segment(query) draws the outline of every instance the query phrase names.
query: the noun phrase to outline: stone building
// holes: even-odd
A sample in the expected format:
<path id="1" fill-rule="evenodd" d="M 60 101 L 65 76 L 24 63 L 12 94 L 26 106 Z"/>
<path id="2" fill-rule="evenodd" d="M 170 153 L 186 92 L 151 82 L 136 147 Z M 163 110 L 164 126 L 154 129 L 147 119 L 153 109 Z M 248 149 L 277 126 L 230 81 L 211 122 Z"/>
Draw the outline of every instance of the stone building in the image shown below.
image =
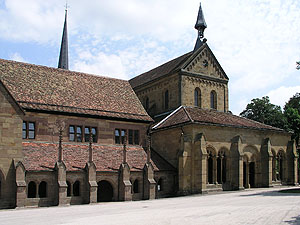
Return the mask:
<path id="1" fill-rule="evenodd" d="M 234 190 L 252 187 L 266 187 L 276 184 L 297 184 L 297 157 L 295 144 L 291 139 L 291 135 L 283 130 L 233 115 L 229 112 L 228 99 L 228 78 L 203 37 L 206 25 L 200 5 L 197 21 L 195 27 L 199 31 L 194 50 L 128 81 L 70 71 L 68 69 L 68 47 L 66 15 L 58 69 L 0 59 L 0 208 L 80 204 L 108 201 L 122 201 L 159 198 L 168 196 L 222 190 Z"/>
<path id="2" fill-rule="evenodd" d="M 176 189 L 178 194 L 186 194 L 220 190 L 235 190 L 252 187 L 267 187 L 281 183 L 294 185 L 298 183 L 297 172 L 297 163 L 298 157 L 295 144 L 291 139 L 291 135 L 283 130 L 233 115 L 229 112 L 228 99 L 228 77 L 210 49 L 204 36 L 204 29 L 207 27 L 200 4 L 199 11 L 195 27 L 198 31 L 198 36 L 194 50 L 134 78 L 129 81 L 135 92 L 149 114 L 157 123 L 151 128 L 152 148 L 176 168 L 178 175 L 178 185 Z"/>

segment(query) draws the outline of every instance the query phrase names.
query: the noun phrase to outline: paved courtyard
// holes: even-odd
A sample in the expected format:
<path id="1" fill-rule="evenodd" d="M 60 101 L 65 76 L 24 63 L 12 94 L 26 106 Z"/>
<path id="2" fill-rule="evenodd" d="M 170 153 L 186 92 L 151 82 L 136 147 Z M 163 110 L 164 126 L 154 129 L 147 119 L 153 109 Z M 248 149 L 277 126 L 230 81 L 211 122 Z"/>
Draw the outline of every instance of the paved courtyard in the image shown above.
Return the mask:
<path id="1" fill-rule="evenodd" d="M 203 224 L 273 224 L 300 224 L 300 194 L 291 194 L 277 193 L 281 188 L 271 188 L 267 189 L 255 189 L 233 192 L 225 192 L 218 194 L 200 195 L 196 195 L 185 197 L 171 198 L 148 201 L 122 202 L 101 203 L 93 205 L 81 205 L 64 207 L 32 208 L 8 210 L 0 210 L 0 224 L 10 225 L 11 224 L 70 224 L 98 224 L 109 225 L 113 224 L 124 225 L 155 225 L 159 224 L 163 225 L 176 224 L 192 225 Z"/>

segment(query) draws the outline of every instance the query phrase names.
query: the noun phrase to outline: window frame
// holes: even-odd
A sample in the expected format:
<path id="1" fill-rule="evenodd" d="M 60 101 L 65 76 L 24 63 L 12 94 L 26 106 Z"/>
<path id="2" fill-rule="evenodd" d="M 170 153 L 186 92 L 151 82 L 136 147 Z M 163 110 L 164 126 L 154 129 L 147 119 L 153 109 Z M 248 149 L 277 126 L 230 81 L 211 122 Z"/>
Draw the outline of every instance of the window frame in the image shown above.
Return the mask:
<path id="1" fill-rule="evenodd" d="M 92 140 L 93 138 L 92 142 L 94 143 L 97 143 L 98 138 L 98 134 L 97 127 L 89 126 L 84 126 L 84 142 L 89 142 L 90 134 L 92 131 Z M 88 129 L 89 133 L 88 131 L 88 136 L 85 135 L 87 135 L 86 133 L 86 129 Z M 93 129 L 95 130 L 95 134 L 93 134 Z"/>
<path id="2" fill-rule="evenodd" d="M 23 121 L 22 128 L 22 139 L 35 139 L 36 137 L 36 122 L 30 121 Z M 33 124 L 33 129 L 30 129 L 30 124 Z M 30 132 L 33 132 L 33 137 L 30 137 Z M 25 127 L 24 129 L 24 125 L 25 123 Z M 25 131 L 25 135 L 24 137 L 24 133 Z"/>
<path id="3" fill-rule="evenodd" d="M 217 110 L 217 94 L 215 90 L 212 90 L 210 93 L 210 108 L 213 109 Z"/>

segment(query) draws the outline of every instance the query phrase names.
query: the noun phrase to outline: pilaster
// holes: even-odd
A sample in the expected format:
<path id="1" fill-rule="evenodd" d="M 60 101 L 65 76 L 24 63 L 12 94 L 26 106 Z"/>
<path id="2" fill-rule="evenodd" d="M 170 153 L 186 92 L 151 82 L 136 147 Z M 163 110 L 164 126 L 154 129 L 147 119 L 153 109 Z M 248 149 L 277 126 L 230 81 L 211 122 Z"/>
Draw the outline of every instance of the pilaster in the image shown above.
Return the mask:
<path id="1" fill-rule="evenodd" d="M 16 207 L 24 207 L 26 203 L 26 197 L 27 199 L 26 193 L 26 189 L 25 172 L 25 168 L 22 162 L 18 162 L 16 165 L 16 184 L 17 188 L 16 197 Z"/>
<path id="2" fill-rule="evenodd" d="M 267 187 L 273 186 L 272 185 L 272 156 L 271 147 L 271 143 L 269 138 L 265 138 L 261 147 L 261 169 L 262 175 L 261 173 L 262 179 L 262 186 Z"/>

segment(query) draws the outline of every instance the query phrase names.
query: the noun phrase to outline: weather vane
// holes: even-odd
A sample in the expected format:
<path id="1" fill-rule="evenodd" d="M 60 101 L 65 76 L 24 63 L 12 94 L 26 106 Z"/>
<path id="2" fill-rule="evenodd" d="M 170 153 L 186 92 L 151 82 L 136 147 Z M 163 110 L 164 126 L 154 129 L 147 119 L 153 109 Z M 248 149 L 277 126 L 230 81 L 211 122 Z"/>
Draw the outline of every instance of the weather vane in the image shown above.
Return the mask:
<path id="1" fill-rule="evenodd" d="M 68 1 L 66 0 L 65 10 L 68 10 L 69 6 L 68 5 Z"/>
<path id="2" fill-rule="evenodd" d="M 297 61 L 296 64 L 296 69 L 299 70 L 300 70 L 300 61 Z"/>

